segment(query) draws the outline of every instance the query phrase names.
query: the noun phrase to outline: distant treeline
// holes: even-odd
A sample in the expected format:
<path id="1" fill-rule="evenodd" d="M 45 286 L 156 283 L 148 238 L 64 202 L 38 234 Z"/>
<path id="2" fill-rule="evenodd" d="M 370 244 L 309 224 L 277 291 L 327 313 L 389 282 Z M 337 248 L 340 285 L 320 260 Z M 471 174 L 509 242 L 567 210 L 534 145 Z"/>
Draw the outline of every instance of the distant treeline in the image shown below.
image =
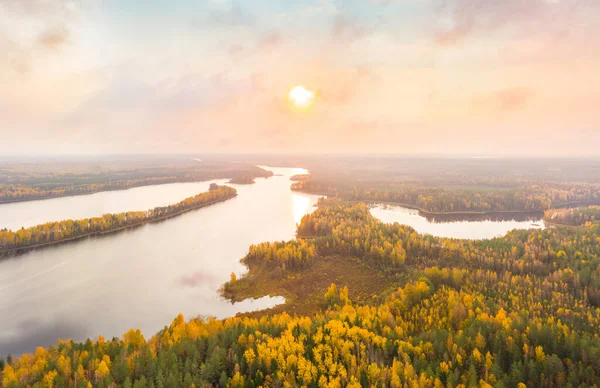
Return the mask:
<path id="1" fill-rule="evenodd" d="M 0 204 L 5 203 L 88 194 L 104 191 L 121 190 L 143 186 L 185 182 L 196 182 L 209 180 L 230 178 L 232 183 L 253 183 L 254 177 L 270 177 L 273 173 L 254 166 L 244 164 L 218 165 L 205 163 L 202 167 L 169 167 L 149 169 L 138 171 L 117 171 L 105 175 L 92 173 L 80 174 L 57 173 L 51 176 L 32 177 L 19 171 L 14 173 L 17 178 L 0 180 Z"/>
<path id="2" fill-rule="evenodd" d="M 70 184 L 59 184 L 48 186 L 37 186 L 9 185 L 0 187 L 0 203 L 7 202 L 12 202 L 68 196 L 86 194 L 90 194 L 102 191 L 121 190 L 142 186 L 163 184 L 176 182 L 180 179 L 176 177 L 153 177 L 151 178 L 136 179 L 103 183 L 74 185 Z"/>
<path id="3" fill-rule="evenodd" d="M 295 182 L 292 187 L 294 190 L 340 197 L 347 200 L 373 202 L 388 202 L 408 205 L 425 212 L 435 213 L 486 212 L 513 212 L 517 211 L 538 212 L 561 206 L 600 203 L 600 185 L 592 184 L 574 184 L 564 185 L 560 183 L 525 184 L 521 187 L 513 188 L 443 187 L 426 187 L 418 185 L 406 186 L 379 184 L 380 187 L 364 187 L 359 184 L 339 182 L 329 182 L 314 179 Z"/>
<path id="4" fill-rule="evenodd" d="M 100 217 L 87 218 L 78 220 L 66 220 L 46 223 L 15 231 L 4 229 L 0 230 L 0 253 L 4 252 L 66 241 L 90 235 L 110 232 L 145 223 L 163 219 L 194 209 L 229 199 L 237 195 L 236 190 L 230 187 L 211 184 L 211 189 L 207 192 L 201 193 L 195 196 L 187 198 L 173 205 L 157 207 L 144 211 L 134 211 L 110 214 L 105 214 Z"/>

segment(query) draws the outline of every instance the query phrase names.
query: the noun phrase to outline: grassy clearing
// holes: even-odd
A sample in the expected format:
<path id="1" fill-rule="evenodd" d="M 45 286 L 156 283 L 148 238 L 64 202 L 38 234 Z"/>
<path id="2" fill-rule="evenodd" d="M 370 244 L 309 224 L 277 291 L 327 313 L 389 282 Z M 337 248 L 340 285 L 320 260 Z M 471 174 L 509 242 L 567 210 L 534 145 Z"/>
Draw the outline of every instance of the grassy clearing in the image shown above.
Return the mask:
<path id="1" fill-rule="evenodd" d="M 348 286 L 351 300 L 359 304 L 378 298 L 395 284 L 393 280 L 361 263 L 358 259 L 335 256 L 328 256 L 320 259 L 307 269 L 301 271 L 289 272 L 283 275 L 260 268 L 250 268 L 248 274 L 234 282 L 225 283 L 222 292 L 223 296 L 232 301 L 239 301 L 249 298 L 257 298 L 269 295 L 274 296 L 280 295 L 286 297 L 286 303 L 267 310 L 259 311 L 245 314 L 251 316 L 261 316 L 267 314 L 275 314 L 286 312 L 291 315 L 302 315 L 311 314 L 326 308 L 323 297 L 330 284 L 334 283 L 339 287 Z"/>

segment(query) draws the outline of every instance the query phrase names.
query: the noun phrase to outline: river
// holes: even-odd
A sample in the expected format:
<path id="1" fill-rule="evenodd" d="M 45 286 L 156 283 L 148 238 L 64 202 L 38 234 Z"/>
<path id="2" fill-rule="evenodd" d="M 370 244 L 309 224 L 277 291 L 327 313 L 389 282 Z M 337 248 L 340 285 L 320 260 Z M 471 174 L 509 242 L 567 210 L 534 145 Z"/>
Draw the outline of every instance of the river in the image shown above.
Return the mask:
<path id="1" fill-rule="evenodd" d="M 431 235 L 439 237 L 467 239 L 486 239 L 503 236 L 509 231 L 515 229 L 541 229 L 546 228 L 541 213 L 525 214 L 521 213 L 507 214 L 492 214 L 466 217 L 472 219 L 466 220 L 457 220 L 465 217 L 447 216 L 423 216 L 419 211 L 399 206 L 383 204 L 377 204 L 370 207 L 371 214 L 378 219 L 386 223 L 392 223 L 396 222 L 413 227 L 418 233 Z"/>
<path id="2" fill-rule="evenodd" d="M 80 341 L 102 335 L 106 338 L 120 336 L 131 328 L 140 328 L 147 338 L 166 326 L 180 312 L 189 318 L 201 315 L 223 318 L 241 312 L 271 307 L 284 301 L 281 297 L 267 298 L 232 304 L 219 297 L 217 290 L 228 279 L 231 272 L 241 275 L 246 270 L 238 261 L 247 253 L 249 245 L 266 241 L 288 240 L 294 238 L 296 225 L 304 214 L 312 211 L 319 196 L 290 191 L 290 176 L 307 173 L 305 169 L 265 167 L 276 175 L 269 178 L 257 178 L 253 185 L 230 185 L 239 191 L 235 198 L 167 220 L 111 235 L 91 238 L 29 252 L 0 262 L 0 356 L 34 351 L 35 347 L 55 344 L 60 337 Z M 0 227 L 16 228 L 59 219 L 99 216 L 103 213 L 146 209 L 175 202 L 207 190 L 210 181 L 141 187 L 128 190 L 0 205 Z"/>

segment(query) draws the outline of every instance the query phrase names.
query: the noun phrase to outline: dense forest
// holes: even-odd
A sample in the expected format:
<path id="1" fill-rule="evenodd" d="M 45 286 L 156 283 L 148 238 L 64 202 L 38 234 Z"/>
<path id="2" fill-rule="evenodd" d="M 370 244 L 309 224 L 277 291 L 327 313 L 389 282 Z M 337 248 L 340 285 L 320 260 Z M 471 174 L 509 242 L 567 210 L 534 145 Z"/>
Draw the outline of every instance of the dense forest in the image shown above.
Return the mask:
<path id="1" fill-rule="evenodd" d="M 269 159 L 262 155 L 260 160 L 249 158 L 248 162 L 258 162 L 269 165 L 281 165 L 287 163 L 301 165 L 310 171 L 310 175 L 296 176 L 293 188 L 300 191 L 339 197 L 346 200 L 372 202 L 393 202 L 421 210 L 424 214 L 447 213 L 518 212 L 542 212 L 549 209 L 564 206 L 600 205 L 600 160 L 538 159 L 451 158 L 384 156 L 367 155 L 363 156 L 314 156 L 273 156 Z"/>
<path id="2" fill-rule="evenodd" d="M 347 183 L 339 184 L 312 179 L 294 183 L 293 190 L 341 197 L 346 200 L 376 202 L 387 202 L 403 204 L 414 207 L 422 211 L 432 213 L 473 212 L 538 212 L 567 205 L 591 204 L 600 202 L 600 185 L 583 183 L 579 184 L 548 183 L 532 184 L 524 184 L 519 187 L 506 188 L 454 187 L 439 187 L 392 185 L 386 184 L 379 188 L 366 187 L 358 183 L 351 185 Z"/>
<path id="3" fill-rule="evenodd" d="M 445 239 L 418 234 L 408 226 L 382 223 L 371 216 L 366 205 L 327 200 L 313 214 L 305 216 L 298 228 L 299 240 L 253 246 L 244 261 L 250 268 L 249 278 L 259 276 L 261 267 L 269 278 L 291 282 L 329 257 L 348 258 L 386 275 L 391 289 L 373 300 L 355 298 L 358 290 L 335 283 L 321 290 L 322 307 L 307 316 L 286 314 L 242 316 L 222 320 L 194 318 L 186 324 L 182 315 L 150 339 L 145 339 L 139 331 L 131 330 L 120 339 L 79 342 L 64 341 L 47 349 L 38 348 L 35 353 L 5 360 L 1 383 L 7 387 L 41 386 L 158 387 L 260 387 L 301 386 L 314 387 L 365 386 L 476 387 L 560 387 L 593 386 L 600 380 L 600 233 L 600 222 L 589 222 L 579 227 L 513 231 L 502 238 L 478 241 Z M 224 288 L 232 291 L 249 279 L 233 277 Z"/>
<path id="4" fill-rule="evenodd" d="M 582 207 L 571 209 L 557 209 L 547 210 L 544 215 L 545 220 L 551 223 L 568 225 L 573 226 L 581 225 L 590 222 L 600 221 L 600 206 L 591 206 L 589 207 Z"/>
<path id="5" fill-rule="evenodd" d="M 77 166 L 74 161 L 45 165 L 19 163 L 9 164 L 0 163 L 0 203 L 14 202 L 93 193 L 103 191 L 128 189 L 134 187 L 181 182 L 194 182 L 230 178 L 233 183 L 252 183 L 254 178 L 273 176 L 271 172 L 249 164 L 214 161 L 199 161 L 178 158 L 173 160 L 169 159 L 124 161 L 98 165 L 89 161 L 81 161 L 82 166 Z"/>
<path id="6" fill-rule="evenodd" d="M 277 269 L 285 273 L 286 267 L 296 269 L 304 267 L 310 264 L 316 257 L 316 250 L 314 245 L 303 240 L 296 241 L 268 243 L 268 242 L 250 246 L 248 254 L 242 259 L 242 263 L 248 266 L 262 266 L 270 270 Z"/>
<path id="7" fill-rule="evenodd" d="M 121 229 L 171 217 L 180 213 L 229 199 L 237 195 L 236 190 L 230 187 L 211 184 L 210 190 L 192 197 L 187 198 L 175 204 L 153 208 L 146 211 L 133 211 L 111 214 L 105 214 L 100 217 L 95 217 L 77 220 L 66 220 L 55 222 L 50 222 L 14 231 L 0 228 L 0 253 L 46 244 L 57 243 L 96 234 L 112 232 Z"/>

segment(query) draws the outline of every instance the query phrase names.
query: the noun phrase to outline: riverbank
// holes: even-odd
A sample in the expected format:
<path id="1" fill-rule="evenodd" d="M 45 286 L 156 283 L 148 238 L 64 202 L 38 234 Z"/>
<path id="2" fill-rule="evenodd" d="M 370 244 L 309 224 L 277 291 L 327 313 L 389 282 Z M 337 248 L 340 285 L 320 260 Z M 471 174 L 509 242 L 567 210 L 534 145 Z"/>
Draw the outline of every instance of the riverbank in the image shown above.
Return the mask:
<path id="1" fill-rule="evenodd" d="M 532 215 L 543 214 L 545 210 L 573 207 L 589 206 L 600 205 L 600 202 L 594 201 L 574 201 L 553 205 L 553 207 L 549 209 L 517 210 L 483 210 L 463 211 L 443 212 L 431 211 L 423 208 L 417 205 L 401 202 L 380 201 L 366 200 L 347 200 L 340 197 L 342 200 L 353 203 L 365 203 L 368 205 L 382 204 L 386 205 L 404 207 L 410 209 L 419 211 L 421 215 L 431 217 L 438 216 L 442 217 L 447 216 L 483 216 L 506 215 L 513 214 Z M 332 193 L 320 192 L 315 192 L 299 189 L 292 186 L 292 191 L 308 194 L 328 196 L 331 197 Z"/>
<path id="2" fill-rule="evenodd" d="M 229 179 L 227 177 L 218 177 L 216 178 L 192 180 L 186 179 L 181 179 L 163 182 L 149 183 L 143 183 L 122 187 L 112 187 L 83 192 L 72 192 L 61 194 L 19 199 L 11 200 L 0 200 L 0 210 L 2 209 L 2 205 L 8 204 L 37 201 L 68 197 L 73 197 L 96 194 L 96 193 L 116 191 L 122 191 L 142 187 L 166 185 L 176 183 L 194 183 L 207 182 L 213 180 Z M 238 183 L 236 182 L 230 182 L 236 178 L 231 178 L 229 183 Z"/>
<path id="3" fill-rule="evenodd" d="M 15 256 L 22 253 L 33 250 L 72 242 L 91 237 L 111 234 L 141 226 L 145 224 L 157 222 L 166 220 L 194 210 L 213 205 L 228 200 L 237 196 L 237 192 L 234 192 L 233 194 L 205 203 L 183 209 L 177 212 L 160 216 L 155 218 L 146 219 L 138 222 L 103 231 L 96 231 L 80 235 L 58 240 L 33 245 L 18 247 L 4 249 L 0 249 L 0 260 Z"/>
<path id="4" fill-rule="evenodd" d="M 584 225 L 571 225 L 563 223 L 551 221 L 547 219 L 544 218 L 543 220 L 546 226 L 549 227 L 563 227 L 573 229 L 579 228 L 580 227 Z"/>
<path id="5" fill-rule="evenodd" d="M 398 202 L 374 201 L 348 201 L 355 203 L 365 203 L 368 205 L 381 204 L 393 206 L 398 206 L 408 208 L 413 210 L 417 210 L 425 216 L 480 216 L 510 214 L 530 214 L 543 213 L 545 210 L 508 210 L 472 211 L 464 211 L 442 212 L 430 211 L 416 205 L 406 203 Z"/>
<path id="6" fill-rule="evenodd" d="M 120 191 L 141 187 L 180 183 L 194 183 L 225 179 L 231 179 L 233 184 L 240 180 L 245 181 L 249 179 L 266 178 L 273 176 L 272 172 L 257 166 L 236 163 L 229 166 L 218 166 L 206 167 L 200 170 L 163 167 L 158 171 L 152 171 L 150 177 L 146 171 L 142 173 L 136 170 L 123 176 L 105 177 L 89 182 L 82 182 L 82 176 L 71 176 L 67 175 L 55 177 L 51 180 L 45 180 L 43 184 L 37 182 L 12 183 L 0 182 L 0 210 L 3 204 L 17 203 L 94 194 L 103 192 Z M 86 174 L 83 178 L 89 178 Z"/>

